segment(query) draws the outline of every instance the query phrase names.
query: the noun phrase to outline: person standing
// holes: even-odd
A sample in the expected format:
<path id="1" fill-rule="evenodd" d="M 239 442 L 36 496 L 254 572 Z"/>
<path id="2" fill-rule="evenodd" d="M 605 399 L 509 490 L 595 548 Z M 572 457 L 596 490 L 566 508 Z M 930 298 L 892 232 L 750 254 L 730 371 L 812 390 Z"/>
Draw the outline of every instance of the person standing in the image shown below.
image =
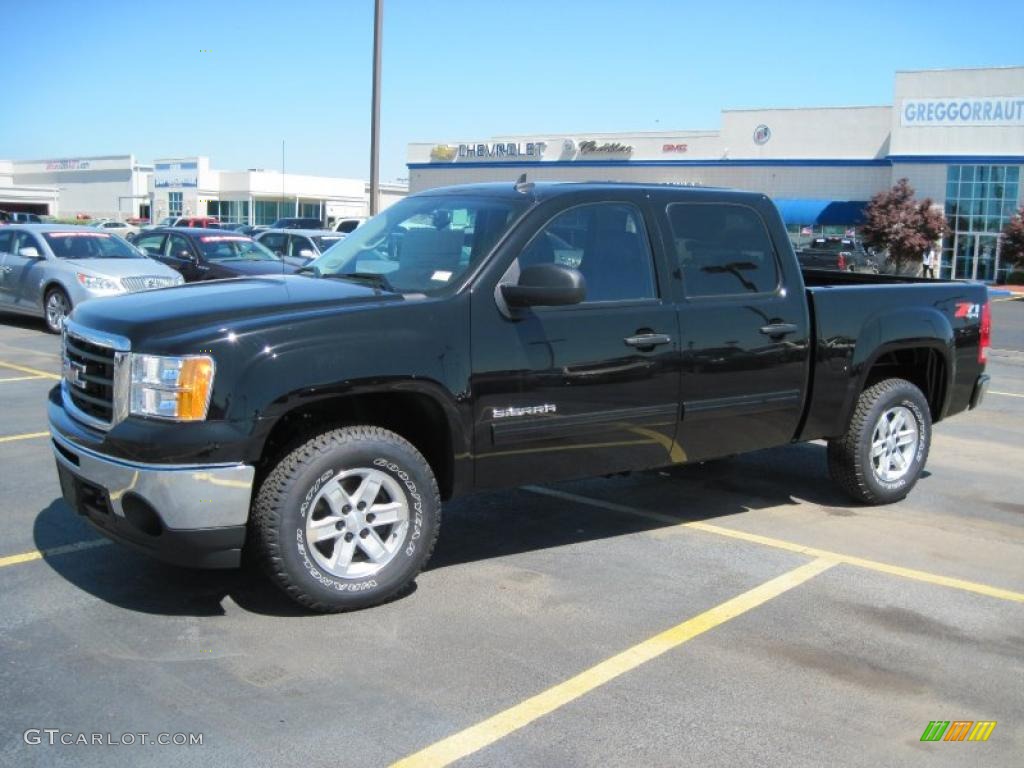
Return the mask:
<path id="1" fill-rule="evenodd" d="M 934 247 L 930 245 L 923 255 L 923 276 L 932 280 L 935 276 L 934 272 L 935 256 Z"/>

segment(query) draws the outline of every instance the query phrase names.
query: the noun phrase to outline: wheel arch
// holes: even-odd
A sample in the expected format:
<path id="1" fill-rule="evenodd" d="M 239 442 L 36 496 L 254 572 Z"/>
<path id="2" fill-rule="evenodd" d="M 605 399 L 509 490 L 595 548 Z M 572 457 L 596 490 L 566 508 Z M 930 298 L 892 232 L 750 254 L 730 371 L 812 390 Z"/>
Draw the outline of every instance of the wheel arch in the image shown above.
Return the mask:
<path id="1" fill-rule="evenodd" d="M 438 391 L 439 385 L 420 380 L 351 387 L 347 392 L 310 396 L 307 392 L 281 399 L 273 414 L 261 419 L 262 428 L 256 442 L 257 478 L 267 475 L 280 457 L 312 435 L 334 428 L 356 424 L 378 426 L 402 436 L 417 448 L 433 469 L 443 500 L 467 489 L 472 482 L 468 442 L 455 404 Z"/>

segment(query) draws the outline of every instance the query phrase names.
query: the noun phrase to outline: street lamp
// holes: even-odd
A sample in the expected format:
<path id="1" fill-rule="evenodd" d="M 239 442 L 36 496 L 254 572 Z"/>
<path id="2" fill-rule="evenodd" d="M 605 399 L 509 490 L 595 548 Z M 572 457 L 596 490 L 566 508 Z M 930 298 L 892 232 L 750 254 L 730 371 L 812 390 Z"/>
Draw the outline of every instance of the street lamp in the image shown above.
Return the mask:
<path id="1" fill-rule="evenodd" d="M 383 0 L 375 0 L 372 89 L 371 126 L 371 149 L 370 188 L 369 211 L 370 216 L 376 215 L 379 207 L 379 145 L 380 81 L 382 31 L 383 17 Z"/>

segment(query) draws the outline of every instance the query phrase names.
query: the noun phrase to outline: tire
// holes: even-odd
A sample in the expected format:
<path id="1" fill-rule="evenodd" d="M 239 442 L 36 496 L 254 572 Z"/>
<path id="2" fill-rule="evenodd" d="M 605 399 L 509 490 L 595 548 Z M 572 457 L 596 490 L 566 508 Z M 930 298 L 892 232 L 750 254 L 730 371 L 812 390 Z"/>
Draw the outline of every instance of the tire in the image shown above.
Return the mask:
<path id="1" fill-rule="evenodd" d="M 307 608 L 322 612 L 336 612 L 373 606 L 391 600 L 409 586 L 430 557 L 439 532 L 441 515 L 439 490 L 431 467 L 412 444 L 391 431 L 371 426 L 353 426 L 327 432 L 314 437 L 284 457 L 262 483 L 253 509 L 252 528 L 263 566 L 274 582 L 291 598 Z"/>
<path id="2" fill-rule="evenodd" d="M 47 291 L 44 297 L 44 318 L 47 330 L 51 333 L 58 334 L 62 333 L 63 321 L 72 310 L 72 304 L 65 291 L 58 287 L 53 287 Z"/>
<path id="3" fill-rule="evenodd" d="M 921 390 L 909 381 L 894 378 L 881 381 L 861 393 L 846 431 L 841 437 L 830 440 L 828 446 L 828 464 L 831 478 L 853 498 L 866 504 L 877 505 L 889 504 L 903 499 L 915 485 L 927 461 L 931 437 L 931 419 L 928 403 Z"/>

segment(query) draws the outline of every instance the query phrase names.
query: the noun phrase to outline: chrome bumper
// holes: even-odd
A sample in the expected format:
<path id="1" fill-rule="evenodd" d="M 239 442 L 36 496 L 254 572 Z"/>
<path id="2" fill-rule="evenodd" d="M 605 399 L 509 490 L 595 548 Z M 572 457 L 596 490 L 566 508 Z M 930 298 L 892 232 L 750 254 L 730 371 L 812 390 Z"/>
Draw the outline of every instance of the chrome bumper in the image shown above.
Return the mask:
<path id="1" fill-rule="evenodd" d="M 73 476 L 107 492 L 111 513 L 122 521 L 126 518 L 124 500 L 131 495 L 139 498 L 156 511 L 165 529 L 188 530 L 244 526 L 248 520 L 255 469 L 247 464 L 187 465 L 156 465 L 129 462 L 103 455 L 70 442 L 61 437 L 51 425 L 54 453 L 57 463 Z"/>

